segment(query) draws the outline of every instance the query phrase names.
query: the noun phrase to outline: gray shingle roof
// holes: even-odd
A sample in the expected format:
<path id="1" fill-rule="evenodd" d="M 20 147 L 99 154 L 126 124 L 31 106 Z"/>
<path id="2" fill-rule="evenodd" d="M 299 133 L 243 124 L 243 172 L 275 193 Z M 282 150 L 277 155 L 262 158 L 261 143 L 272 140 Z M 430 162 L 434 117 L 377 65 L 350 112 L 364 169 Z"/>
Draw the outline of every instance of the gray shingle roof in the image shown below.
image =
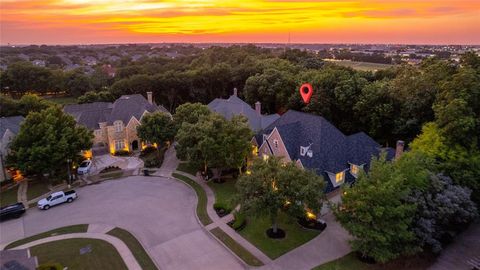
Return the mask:
<path id="1" fill-rule="evenodd" d="M 366 164 L 367 169 L 372 156 L 377 156 L 381 150 L 381 146 L 366 134 L 362 132 L 347 136 L 330 123 L 324 117 L 291 110 L 289 110 L 283 115 L 263 131 L 256 135 L 258 143 L 262 143 L 261 134 L 270 134 L 272 130 L 276 127 L 280 134 L 290 156 L 292 160 L 300 160 L 305 168 L 313 169 L 320 175 L 324 176 L 327 183 L 327 191 L 334 189 L 325 172 L 337 173 L 347 169 L 350 163 L 358 165 Z M 308 147 L 313 153 L 313 157 L 303 156 L 300 155 L 300 146 Z"/>
<path id="2" fill-rule="evenodd" d="M 1 117 L 0 120 L 0 138 L 4 136 L 7 129 L 11 131 L 12 133 L 16 134 L 19 132 L 21 123 L 23 122 L 24 118 L 23 116 L 12 116 L 8 117 Z"/>
<path id="3" fill-rule="evenodd" d="M 259 114 L 248 104 L 236 96 L 232 95 L 227 99 L 219 99 L 217 98 L 208 104 L 208 106 L 211 110 L 220 114 L 227 119 L 231 119 L 235 115 L 244 115 L 248 120 L 250 128 L 254 131 L 258 131 L 263 129 L 268 126 L 274 121 L 280 117 L 278 114 L 267 115 L 263 115 Z"/>
<path id="4" fill-rule="evenodd" d="M 114 121 L 121 120 L 126 125 L 132 116 L 139 120 L 140 120 L 145 111 L 151 112 L 158 111 L 168 112 L 163 106 L 149 103 L 142 95 L 138 94 L 132 95 L 123 95 L 113 103 L 107 102 L 98 102 L 79 104 L 66 105 L 63 111 L 73 116 L 79 124 L 83 125 L 90 129 L 99 129 L 99 122 L 106 122 L 110 125 L 112 125 Z"/>

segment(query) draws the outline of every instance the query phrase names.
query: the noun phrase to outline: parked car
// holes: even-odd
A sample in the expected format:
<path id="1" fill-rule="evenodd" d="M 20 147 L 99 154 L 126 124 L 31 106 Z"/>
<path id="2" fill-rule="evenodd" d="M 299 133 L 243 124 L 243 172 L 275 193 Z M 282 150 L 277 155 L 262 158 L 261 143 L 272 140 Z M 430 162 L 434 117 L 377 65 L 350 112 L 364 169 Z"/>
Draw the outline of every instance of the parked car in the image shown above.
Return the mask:
<path id="1" fill-rule="evenodd" d="M 88 174 L 90 172 L 92 165 L 92 161 L 90 160 L 84 160 L 79 166 L 77 170 L 77 173 L 80 175 Z"/>
<path id="2" fill-rule="evenodd" d="M 23 214 L 25 213 L 25 208 L 23 204 L 24 203 L 19 202 L 14 204 L 13 204 L 0 208 L 0 220 L 5 220 L 11 218 L 18 218 Z"/>
<path id="3" fill-rule="evenodd" d="M 75 191 L 74 190 L 70 190 L 70 191 L 63 192 L 63 191 L 53 193 L 49 196 L 47 198 L 43 199 L 40 200 L 37 205 L 39 209 L 46 210 L 53 206 L 67 202 L 68 203 L 70 203 L 78 197 Z"/>

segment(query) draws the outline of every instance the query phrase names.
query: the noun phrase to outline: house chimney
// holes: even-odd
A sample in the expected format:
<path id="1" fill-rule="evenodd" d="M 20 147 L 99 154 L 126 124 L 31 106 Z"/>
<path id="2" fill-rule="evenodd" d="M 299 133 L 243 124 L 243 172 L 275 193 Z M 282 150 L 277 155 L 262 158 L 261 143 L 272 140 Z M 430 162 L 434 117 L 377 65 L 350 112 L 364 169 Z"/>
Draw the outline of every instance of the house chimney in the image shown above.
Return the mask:
<path id="1" fill-rule="evenodd" d="M 261 116 L 261 104 L 258 100 L 255 104 L 255 110 L 259 116 L 260 114 Z"/>
<path id="2" fill-rule="evenodd" d="M 404 150 L 404 141 L 400 140 L 398 140 L 396 144 L 395 157 L 395 159 L 399 159 L 402 154 L 403 154 Z"/>
<path id="3" fill-rule="evenodd" d="M 233 91 L 233 96 L 238 96 L 238 92 L 237 88 L 234 88 Z"/>
<path id="4" fill-rule="evenodd" d="M 147 99 L 150 104 L 153 104 L 152 92 L 150 91 L 148 92 L 147 93 Z"/>

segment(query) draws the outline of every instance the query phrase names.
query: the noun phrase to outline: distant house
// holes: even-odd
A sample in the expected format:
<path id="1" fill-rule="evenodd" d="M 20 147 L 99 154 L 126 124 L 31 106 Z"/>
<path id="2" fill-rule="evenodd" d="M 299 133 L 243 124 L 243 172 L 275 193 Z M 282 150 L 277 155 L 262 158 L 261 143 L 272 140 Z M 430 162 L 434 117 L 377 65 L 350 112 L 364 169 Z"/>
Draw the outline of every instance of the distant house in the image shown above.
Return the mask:
<path id="1" fill-rule="evenodd" d="M 223 99 L 217 98 L 212 101 L 208 105 L 211 111 L 218 113 L 225 117 L 227 119 L 231 119 L 235 115 L 243 115 L 247 117 L 250 128 L 255 132 L 257 132 L 263 129 L 268 126 L 273 122 L 280 117 L 278 114 L 264 115 L 261 114 L 261 102 L 255 102 L 255 110 L 248 104 L 242 100 L 237 96 L 237 89 L 235 88 L 233 94 L 227 99 Z"/>
<path id="2" fill-rule="evenodd" d="M 263 157 L 274 156 L 282 157 L 286 161 L 295 162 L 300 167 L 314 170 L 317 174 L 323 176 L 326 181 L 326 192 L 332 191 L 344 183 L 351 183 L 357 178 L 360 170 L 368 170 L 372 156 L 377 156 L 383 151 L 387 151 L 387 158 L 391 159 L 395 154 L 394 149 L 382 147 L 365 133 L 361 132 L 348 136 L 344 134 L 324 118 L 320 116 L 289 110 L 252 139 L 252 143 L 256 148 L 258 155 Z"/>
<path id="3" fill-rule="evenodd" d="M 102 71 L 110 77 L 112 78 L 116 76 L 116 68 L 114 67 L 109 64 L 106 64 L 102 66 Z"/>
<path id="4" fill-rule="evenodd" d="M 152 99 L 152 92 L 147 92 L 148 101 L 141 94 L 127 95 L 123 95 L 114 102 L 99 102 L 80 104 L 66 105 L 63 110 L 74 117 L 78 124 L 85 126 L 94 132 L 94 153 L 110 152 L 112 154 L 119 150 L 133 151 L 137 150 L 146 145 L 146 142 L 141 142 L 137 135 L 136 129 L 144 115 L 158 111 L 168 112 L 163 106 L 155 104 Z"/>
<path id="5" fill-rule="evenodd" d="M 18 133 L 20 129 L 20 126 L 24 119 L 24 116 L 12 116 L 10 117 L 1 117 L 0 120 L 0 165 L 1 169 L 0 174 L 0 182 L 5 180 L 9 178 L 9 175 L 4 165 L 5 163 L 5 158 L 9 152 L 9 146 L 13 139 Z"/>
<path id="6" fill-rule="evenodd" d="M 33 65 L 41 67 L 45 67 L 46 66 L 46 62 L 43 60 L 35 59 L 37 60 L 34 60 L 32 61 Z"/>

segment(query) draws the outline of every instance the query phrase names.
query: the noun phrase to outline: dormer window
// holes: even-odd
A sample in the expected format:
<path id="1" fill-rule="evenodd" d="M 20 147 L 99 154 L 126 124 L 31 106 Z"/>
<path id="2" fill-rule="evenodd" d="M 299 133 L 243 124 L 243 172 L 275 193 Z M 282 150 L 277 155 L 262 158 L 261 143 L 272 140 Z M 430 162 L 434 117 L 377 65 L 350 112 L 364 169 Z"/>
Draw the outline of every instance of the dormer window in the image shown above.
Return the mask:
<path id="1" fill-rule="evenodd" d="M 344 180 L 345 174 L 343 170 L 342 172 L 336 173 L 335 176 L 335 180 L 337 184 L 343 182 Z"/>
<path id="2" fill-rule="evenodd" d="M 300 154 L 301 156 L 305 156 L 308 150 L 308 147 L 300 146 Z"/>
<path id="3" fill-rule="evenodd" d="M 114 123 L 115 131 L 117 132 L 121 132 L 123 128 L 123 123 L 121 121 L 117 121 Z"/>
<path id="4" fill-rule="evenodd" d="M 276 140 L 273 140 L 273 141 L 275 148 L 278 148 L 278 140 L 274 139 Z"/>
<path id="5" fill-rule="evenodd" d="M 358 175 L 359 171 L 359 166 L 355 165 L 356 164 L 351 164 L 350 167 L 350 172 L 354 175 Z"/>
<path id="6" fill-rule="evenodd" d="M 357 178 L 359 174 L 361 169 L 363 169 L 363 163 L 362 165 L 358 165 L 350 163 L 350 174 L 354 176 L 356 178 Z"/>

